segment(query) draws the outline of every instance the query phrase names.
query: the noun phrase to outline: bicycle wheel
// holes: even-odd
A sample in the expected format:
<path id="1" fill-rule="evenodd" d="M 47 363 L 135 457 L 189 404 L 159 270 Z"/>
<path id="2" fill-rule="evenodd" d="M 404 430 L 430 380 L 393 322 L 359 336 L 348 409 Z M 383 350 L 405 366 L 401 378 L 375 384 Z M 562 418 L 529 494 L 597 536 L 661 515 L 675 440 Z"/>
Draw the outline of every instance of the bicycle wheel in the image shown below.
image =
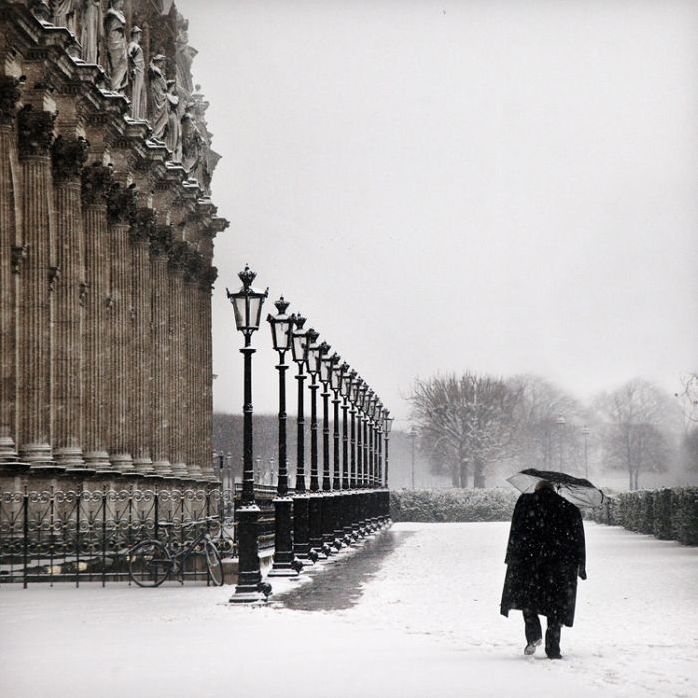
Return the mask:
<path id="1" fill-rule="evenodd" d="M 209 540 L 205 540 L 205 553 L 208 572 L 210 580 L 214 586 L 221 586 L 224 580 L 223 567 L 221 557 L 219 552 L 215 545 Z"/>
<path id="2" fill-rule="evenodd" d="M 139 587 L 156 587 L 163 583 L 170 571 L 172 561 L 164 545 L 158 541 L 150 540 L 139 543 L 128 552 L 129 562 L 129 576 Z"/>

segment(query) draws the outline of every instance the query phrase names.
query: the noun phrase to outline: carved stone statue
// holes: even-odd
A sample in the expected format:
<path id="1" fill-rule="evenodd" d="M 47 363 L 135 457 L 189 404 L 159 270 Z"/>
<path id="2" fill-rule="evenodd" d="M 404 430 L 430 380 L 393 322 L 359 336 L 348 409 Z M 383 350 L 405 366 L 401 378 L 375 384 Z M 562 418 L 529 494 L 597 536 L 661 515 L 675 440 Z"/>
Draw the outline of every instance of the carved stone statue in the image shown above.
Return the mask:
<path id="1" fill-rule="evenodd" d="M 81 35 L 80 40 L 82 47 L 82 57 L 85 62 L 92 64 L 98 63 L 98 48 L 99 40 L 102 24 L 102 13 L 100 0 L 83 0 L 83 5 L 81 21 Z"/>
<path id="2" fill-rule="evenodd" d="M 167 96 L 168 90 L 167 82 L 163 71 L 165 56 L 161 54 L 158 54 L 152 58 L 149 68 L 150 78 L 150 95 L 151 123 L 153 130 L 153 135 L 156 139 L 163 140 L 167 129 L 169 112 Z"/>
<path id="3" fill-rule="evenodd" d="M 53 22 L 55 26 L 68 28 L 75 36 L 76 32 L 76 11 L 79 0 L 58 0 L 54 5 Z"/>
<path id="4" fill-rule="evenodd" d="M 124 0 L 110 0 L 110 5 L 105 17 L 105 28 L 108 56 L 108 67 L 110 78 L 110 83 L 112 91 L 123 91 L 127 85 L 128 75 L 127 43 L 125 31 L 126 20 L 123 10 Z"/>
<path id="5" fill-rule="evenodd" d="M 189 98 L 193 91 L 193 84 L 191 72 L 191 66 L 194 58 L 198 53 L 196 49 L 188 45 L 188 22 L 178 13 L 177 22 L 177 28 L 178 32 L 175 41 L 175 59 L 177 84 L 181 97 Z"/>
<path id="6" fill-rule="evenodd" d="M 182 137 L 181 124 L 179 112 L 179 98 L 176 91 L 176 81 L 170 79 L 167 83 L 168 90 L 166 95 L 168 104 L 168 119 L 166 139 L 166 144 L 168 148 L 172 153 L 172 160 L 175 162 L 181 162 L 182 158 Z"/>
<path id="7" fill-rule="evenodd" d="M 198 167 L 204 143 L 204 139 L 198 127 L 193 110 L 193 103 L 188 104 L 182 120 L 182 164 L 187 173 L 194 175 Z"/>
<path id="8" fill-rule="evenodd" d="M 131 86 L 131 117 L 134 119 L 145 119 L 147 114 L 146 107 L 145 74 L 145 57 L 140 43 L 142 32 L 140 28 L 136 26 L 131 29 L 131 41 L 128 48 L 129 71 L 129 75 Z"/>

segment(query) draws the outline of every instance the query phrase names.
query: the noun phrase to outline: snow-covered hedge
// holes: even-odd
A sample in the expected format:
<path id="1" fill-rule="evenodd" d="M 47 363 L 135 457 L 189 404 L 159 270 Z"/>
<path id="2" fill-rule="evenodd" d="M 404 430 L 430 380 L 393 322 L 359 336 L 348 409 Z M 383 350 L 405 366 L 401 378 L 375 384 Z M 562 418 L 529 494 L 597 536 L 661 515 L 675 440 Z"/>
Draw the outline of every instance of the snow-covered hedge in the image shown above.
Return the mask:
<path id="1" fill-rule="evenodd" d="M 593 517 L 596 522 L 612 525 L 620 525 L 629 530 L 654 535 L 659 539 L 676 540 L 685 545 L 698 545 L 698 486 L 684 488 L 668 488 L 622 493 L 616 496 L 607 497 L 602 506 L 594 510 Z"/>
<path id="2" fill-rule="evenodd" d="M 391 491 L 391 516 L 394 521 L 445 522 L 510 521 L 519 492 L 510 489 L 489 488 L 485 489 L 454 489 L 405 490 Z"/>

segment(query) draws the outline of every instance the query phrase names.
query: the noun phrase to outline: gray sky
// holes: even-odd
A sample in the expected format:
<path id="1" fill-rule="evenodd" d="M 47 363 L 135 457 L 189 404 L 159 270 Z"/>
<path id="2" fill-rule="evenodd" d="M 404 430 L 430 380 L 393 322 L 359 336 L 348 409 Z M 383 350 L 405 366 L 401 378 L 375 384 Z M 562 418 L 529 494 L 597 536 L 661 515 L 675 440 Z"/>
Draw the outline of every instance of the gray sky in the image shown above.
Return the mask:
<path id="1" fill-rule="evenodd" d="M 264 314 L 281 293 L 367 381 L 398 417 L 407 417 L 409 406 L 403 399 L 415 377 L 467 369 L 501 375 L 528 371 L 547 376 L 583 398 L 640 374 L 673 391 L 682 372 L 697 368 L 698 341 L 698 2 L 669 0 L 411 1 L 177 0 L 190 22 L 190 43 L 199 50 L 193 72 L 211 103 L 208 113 L 215 149 L 224 156 L 214 176 L 214 201 L 232 226 L 217 239 L 215 262 L 221 273 L 213 296 L 215 409 L 240 412 L 242 360 L 225 287 L 239 288 L 236 273 L 248 262 L 271 293 Z M 267 326 L 255 337 L 255 411 L 277 410 L 275 359 Z"/>

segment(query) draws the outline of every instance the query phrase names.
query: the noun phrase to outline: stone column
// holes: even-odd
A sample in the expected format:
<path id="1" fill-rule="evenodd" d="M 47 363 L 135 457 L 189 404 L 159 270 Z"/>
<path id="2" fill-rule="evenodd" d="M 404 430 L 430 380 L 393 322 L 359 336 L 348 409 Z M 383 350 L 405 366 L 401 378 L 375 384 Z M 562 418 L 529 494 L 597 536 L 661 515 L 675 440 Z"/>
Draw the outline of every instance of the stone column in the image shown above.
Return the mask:
<path id="1" fill-rule="evenodd" d="M 25 250 L 18 244 L 15 202 L 18 184 L 18 171 L 15 124 L 16 116 L 16 104 L 20 96 L 18 79 L 0 76 L 0 462 L 12 463 L 17 461 L 16 441 L 17 431 L 17 341 L 15 280 L 20 271 Z"/>
<path id="2" fill-rule="evenodd" d="M 175 241 L 169 253 L 168 276 L 168 290 L 169 310 L 168 327 L 170 342 L 170 350 L 168 372 L 168 411 L 170 428 L 170 458 L 174 475 L 178 477 L 187 477 L 184 448 L 184 422 L 186 415 L 184 380 L 184 281 L 183 277 L 185 260 L 187 252 L 187 244 L 181 241 Z"/>
<path id="3" fill-rule="evenodd" d="M 107 388 L 109 338 L 106 331 L 106 318 L 109 293 L 109 259 L 106 196 L 112 185 L 112 169 L 97 163 L 83 170 L 82 179 L 85 279 L 82 296 L 86 314 L 83 330 L 83 456 L 87 467 L 101 473 L 112 473 L 107 451 L 107 417 L 106 404 L 109 398 Z"/>
<path id="4" fill-rule="evenodd" d="M 168 254 L 172 244 L 172 234 L 169 226 L 158 226 L 151 232 L 150 245 L 150 260 L 152 291 L 152 325 L 151 342 L 153 379 L 152 384 L 152 407 L 151 414 L 152 456 L 155 473 L 164 476 L 172 476 L 169 445 L 170 430 L 168 406 L 169 396 L 168 390 L 170 346 L 168 330 L 169 308 L 168 295 L 169 291 L 168 270 Z"/>
<path id="5" fill-rule="evenodd" d="M 110 189 L 107 206 L 107 216 L 109 233 L 111 326 L 109 335 L 110 341 L 110 371 L 108 397 L 110 403 L 108 433 L 108 448 L 113 469 L 118 473 L 127 474 L 135 472 L 130 447 L 133 441 L 129 428 L 133 423 L 129 418 L 129 396 L 133 378 L 132 349 L 133 331 L 131 249 L 129 238 L 130 221 L 135 209 L 135 192 L 133 188 L 116 184 Z"/>
<path id="6" fill-rule="evenodd" d="M 140 475 L 155 475 L 151 453 L 151 411 L 153 403 L 154 384 L 153 375 L 153 348 L 151 330 L 152 308 L 152 285 L 149 243 L 155 228 L 155 212 L 149 208 L 142 208 L 137 210 L 131 225 L 132 281 L 134 320 L 132 350 L 132 385 L 129 415 L 131 424 L 129 431 L 133 439 L 131 446 L 134 468 Z"/>
<path id="7" fill-rule="evenodd" d="M 22 398 L 19 404 L 19 447 L 21 458 L 34 468 L 55 468 L 51 444 L 51 295 L 56 279 L 57 269 L 52 263 L 52 247 L 55 243 L 52 197 L 51 159 L 49 153 L 53 138 L 55 114 L 26 105 L 18 114 L 18 145 L 21 174 L 22 243 L 27 251 L 21 274 L 19 301 L 19 352 L 18 393 Z"/>
<path id="8" fill-rule="evenodd" d="M 198 302 L 200 322 L 200 357 L 199 384 L 198 388 L 199 396 L 199 411 L 200 417 L 197 436 L 200 450 L 200 462 L 202 463 L 204 475 L 213 478 L 211 454 L 212 446 L 212 382 L 213 378 L 212 367 L 212 338 L 211 295 L 212 287 L 217 277 L 217 271 L 215 267 L 206 266 L 203 271 Z"/>
<path id="9" fill-rule="evenodd" d="M 197 478 L 202 477 L 202 470 L 199 458 L 200 454 L 196 448 L 199 416 L 198 393 L 198 379 L 199 359 L 197 350 L 201 332 L 198 302 L 198 283 L 200 272 L 200 267 L 203 262 L 199 253 L 193 249 L 189 251 L 185 269 L 184 280 L 185 314 L 184 322 L 185 338 L 185 344 L 184 359 L 186 368 L 185 372 L 186 410 L 184 417 L 184 430 L 186 442 L 185 451 L 185 456 L 190 476 Z"/>
<path id="10" fill-rule="evenodd" d="M 84 304 L 83 222 L 81 199 L 81 171 L 87 157 L 88 145 L 84 138 L 68 140 L 60 136 L 53 143 L 52 154 L 57 251 L 56 264 L 60 274 L 55 283 L 54 300 L 53 404 L 54 433 L 53 437 L 54 455 L 57 464 L 69 470 L 85 470 L 82 452 L 83 428 L 82 332 L 85 311 Z"/>

